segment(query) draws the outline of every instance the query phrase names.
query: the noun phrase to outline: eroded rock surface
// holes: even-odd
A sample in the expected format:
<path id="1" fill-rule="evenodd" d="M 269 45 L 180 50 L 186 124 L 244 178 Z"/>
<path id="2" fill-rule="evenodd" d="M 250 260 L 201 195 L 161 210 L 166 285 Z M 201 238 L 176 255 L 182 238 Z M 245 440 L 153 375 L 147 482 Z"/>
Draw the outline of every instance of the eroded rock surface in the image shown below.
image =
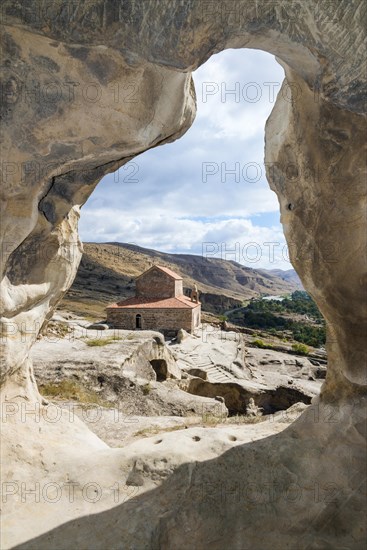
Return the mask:
<path id="1" fill-rule="evenodd" d="M 139 464 L 108 448 L 81 423 L 71 423 L 65 413 L 54 425 L 44 420 L 46 408 L 37 392 L 28 353 L 42 325 L 51 318 L 53 309 L 72 281 L 82 252 L 77 233 L 79 210 L 103 175 L 117 169 L 138 153 L 181 136 L 191 124 L 196 110 L 190 72 L 213 54 L 227 48 L 258 48 L 276 54 L 293 84 L 287 102 L 280 93 L 266 129 L 266 154 L 268 178 L 279 199 L 283 224 L 292 259 L 306 289 L 312 293 L 328 323 L 328 374 L 318 406 L 321 420 L 302 415 L 296 423 L 278 435 L 229 450 L 216 459 L 212 454 L 198 464 L 196 438 L 183 466 L 165 467 L 163 454 L 147 472 L 162 468 L 166 474 L 149 493 L 134 497 L 125 505 L 111 500 L 97 507 L 79 491 L 74 505 L 42 502 L 36 513 L 31 501 L 4 501 L 4 548 L 25 541 L 25 548 L 66 548 L 93 543 L 93 547 L 194 548 L 280 549 L 293 546 L 306 549 L 364 548 L 365 537 L 363 480 L 365 476 L 364 397 L 366 390 L 365 351 L 366 310 L 365 305 L 365 168 L 363 163 L 365 74 L 364 23 L 366 4 L 359 0 L 331 2 L 305 1 L 178 2 L 174 0 L 114 2 L 98 0 L 83 3 L 37 0 L 22 3 L 5 0 L 2 4 L 2 152 L 4 165 L 1 195 L 2 221 L 2 383 L 7 422 L 3 422 L 4 477 L 19 495 L 19 483 L 84 482 L 99 479 L 111 487 L 123 470 L 142 478 Z M 238 482 L 276 483 L 288 497 L 274 497 L 260 504 L 230 497 L 234 471 Z M 22 407 L 38 405 L 42 421 L 22 416 Z M 210 487 L 215 481 L 221 490 L 208 500 L 199 487 Z M 30 539 L 69 520 L 32 543 Z M 299 498 L 289 496 L 295 483 Z M 322 494 L 325 485 L 336 490 Z"/>
<path id="2" fill-rule="evenodd" d="M 316 379 L 314 366 L 307 358 L 292 356 L 288 354 L 266 349 L 246 348 L 244 336 L 238 332 L 224 331 L 210 325 L 204 325 L 192 335 L 188 335 L 182 342 L 170 346 L 177 360 L 177 365 L 191 376 L 180 384 L 191 394 L 210 398 L 221 397 L 231 415 L 238 414 L 246 414 L 250 399 L 253 399 L 256 406 L 260 407 L 264 414 L 271 414 L 280 410 L 285 410 L 299 402 L 309 404 L 312 398 L 319 394 L 321 382 Z"/>
<path id="3" fill-rule="evenodd" d="M 327 345 L 330 369 L 323 392 L 326 398 L 331 399 L 366 388 L 367 382 L 367 370 L 359 367 L 366 361 L 365 339 L 366 335 L 366 258 L 364 252 L 367 243 L 365 227 L 366 197 L 366 185 L 362 169 L 365 150 L 362 139 L 366 129 L 365 119 L 353 113 L 347 112 L 320 97 L 316 101 L 312 92 L 293 71 L 287 70 L 287 77 L 297 84 L 300 95 L 292 102 L 284 101 L 283 95 L 279 94 L 274 108 L 267 122 L 266 131 L 267 140 L 266 155 L 270 185 L 278 195 L 284 232 L 290 245 L 290 257 L 305 286 L 315 299 L 327 322 Z M 317 133 L 311 125 L 310 121 L 317 121 Z M 282 173 L 281 166 L 288 166 L 287 174 Z"/>
<path id="4" fill-rule="evenodd" d="M 31 350 L 35 377 L 46 399 L 56 396 L 58 401 L 73 401 L 89 407 L 117 409 L 117 414 L 126 418 L 133 415 L 147 416 L 162 415 L 186 416 L 195 414 L 199 416 L 219 404 L 212 399 L 190 395 L 180 383 L 182 373 L 171 347 L 166 344 L 161 333 L 150 331 L 105 330 L 101 331 L 89 330 L 82 325 L 89 325 L 84 321 L 70 321 L 68 324 L 71 330 L 64 338 L 50 336 L 40 339 Z M 220 412 L 221 417 L 227 415 L 227 410 L 224 404 Z"/>

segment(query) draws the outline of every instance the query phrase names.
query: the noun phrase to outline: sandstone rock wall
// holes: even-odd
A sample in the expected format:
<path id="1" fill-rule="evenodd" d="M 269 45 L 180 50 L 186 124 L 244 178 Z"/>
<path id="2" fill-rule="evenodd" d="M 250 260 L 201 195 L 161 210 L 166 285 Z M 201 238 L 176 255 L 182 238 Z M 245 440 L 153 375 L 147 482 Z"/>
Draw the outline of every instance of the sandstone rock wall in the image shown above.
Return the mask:
<path id="1" fill-rule="evenodd" d="M 291 261 L 298 272 L 304 285 L 315 299 L 327 322 L 328 333 L 327 342 L 329 369 L 324 391 L 324 398 L 337 399 L 360 390 L 364 393 L 367 382 L 367 370 L 359 367 L 366 362 L 366 283 L 365 279 L 367 234 L 365 230 L 366 220 L 366 173 L 364 165 L 365 147 L 363 143 L 366 126 L 364 117 L 344 110 L 319 97 L 315 100 L 313 92 L 294 72 L 286 69 L 287 78 L 296 84 L 301 93 L 290 102 L 285 100 L 281 92 L 266 126 L 266 157 L 268 179 L 272 188 L 278 194 L 283 228 L 289 245 Z"/>
<path id="2" fill-rule="evenodd" d="M 282 203 L 291 204 L 287 194 L 300 192 L 308 210 L 320 218 L 314 223 L 328 226 L 327 249 L 312 266 L 318 290 L 306 274 L 305 261 L 295 262 L 304 283 L 326 313 L 325 283 L 318 274 L 319 269 L 346 281 L 337 259 L 335 268 L 330 268 L 331 247 L 338 247 L 340 257 L 345 249 L 359 256 L 363 242 L 361 231 L 363 169 L 360 165 L 360 141 L 364 126 L 362 97 L 365 90 L 362 22 L 365 8 L 363 2 L 343 0 L 337 3 L 301 2 L 244 2 L 216 4 L 192 0 L 182 5 L 173 1 L 129 2 L 122 6 L 98 0 L 79 6 L 59 1 L 31 0 L 24 9 L 7 0 L 2 7 L 3 96 L 3 205 L 6 222 L 2 224 L 3 277 L 2 292 L 4 331 L 8 335 L 3 348 L 3 378 L 26 363 L 29 347 L 34 342 L 39 328 L 50 316 L 55 305 L 72 281 L 82 252 L 76 231 L 79 209 L 103 175 L 114 170 L 145 149 L 179 137 L 191 124 L 195 111 L 195 98 L 189 70 L 195 68 L 213 53 L 229 47 L 256 47 L 276 54 L 287 70 L 288 79 L 286 101 L 281 93 L 269 126 L 266 155 L 272 165 L 267 174 Z M 360 315 L 353 315 L 360 301 L 362 268 L 360 263 L 349 284 L 342 287 L 335 280 L 326 283 L 339 311 L 346 287 L 353 288 L 351 299 L 347 298 L 354 320 L 340 322 L 339 312 L 329 305 L 330 333 L 340 371 L 347 370 L 350 382 L 363 382 L 363 375 L 350 374 L 359 367 L 343 365 L 349 360 L 354 365 L 362 360 Z M 291 235 L 285 223 L 287 238 L 293 248 L 307 252 L 303 239 L 292 226 Z M 284 145 L 282 156 L 276 153 L 286 132 L 289 142 L 298 139 L 304 141 L 304 150 Z M 334 218 L 348 220 L 348 232 L 340 234 Z M 328 212 L 323 206 L 331 198 L 337 206 Z M 352 341 L 344 333 L 354 324 Z M 303 230 L 310 235 L 311 215 Z M 311 176 L 310 171 L 320 170 L 323 176 Z M 292 169 L 299 172 L 298 186 Z M 276 138 L 269 144 L 276 125 Z M 327 168 L 331 158 L 334 172 Z M 280 183 L 289 179 L 287 189 Z M 312 253 L 317 255 L 318 242 Z"/>
<path id="3" fill-rule="evenodd" d="M 1 288 L 3 332 L 6 336 L 2 343 L 2 380 L 24 365 L 25 373 L 28 369 L 27 354 L 41 326 L 50 317 L 55 306 L 73 280 L 81 255 L 81 246 L 77 232 L 79 209 L 103 175 L 116 169 L 141 151 L 180 136 L 192 123 L 195 103 L 190 75 L 143 62 L 133 68 L 129 67 L 121 53 L 102 46 L 92 47 L 91 51 L 51 41 L 46 37 L 14 27 L 7 27 L 2 35 L 3 67 L 3 88 L 5 92 L 2 152 L 3 168 L 2 200 L 4 221 L 1 225 L 3 279 Z M 86 56 L 94 59 L 93 63 L 85 63 Z M 78 93 L 68 95 L 74 88 Z M 168 94 L 162 95 L 163 88 Z"/>
<path id="4" fill-rule="evenodd" d="M 290 94 L 287 102 L 280 93 L 266 129 L 266 154 L 269 182 L 278 195 L 285 234 L 291 250 L 291 258 L 304 285 L 315 298 L 328 322 L 328 374 L 319 406 L 322 411 L 330 401 L 336 422 L 301 422 L 270 442 L 228 454 L 221 462 L 194 468 L 190 463 L 144 501 L 136 500 L 138 513 L 119 509 L 55 531 L 55 548 L 83 545 L 90 536 L 96 549 L 119 544 L 149 548 L 180 548 L 180 541 L 197 548 L 244 547 L 244 539 L 252 541 L 251 548 L 281 548 L 296 544 L 298 548 L 362 548 L 365 540 L 362 483 L 365 478 L 363 412 L 366 387 L 365 362 L 365 233 L 364 96 L 366 91 L 364 30 L 365 2 L 357 0 L 324 1 L 302 0 L 215 2 L 164 0 L 130 0 L 124 3 L 101 0 L 86 2 L 31 0 L 26 2 L 2 1 L 2 154 L 1 223 L 2 269 L 1 296 L 3 401 L 35 403 L 37 395 L 28 354 L 37 334 L 72 281 L 82 252 L 77 233 L 79 210 L 101 178 L 148 148 L 179 138 L 192 123 L 195 113 L 195 94 L 189 73 L 213 54 L 227 48 L 258 48 L 275 54 L 285 67 Z M 88 438 L 82 426 L 70 426 L 65 418 L 55 427 L 30 421 L 25 427 L 15 414 L 10 425 L 6 426 L 5 456 L 13 458 L 18 473 L 29 480 L 40 475 L 45 480 L 58 461 L 58 480 L 66 480 L 72 452 L 76 462 L 105 466 L 107 449 L 94 438 Z M 229 473 L 238 470 L 240 478 L 270 479 L 277 448 L 279 452 L 280 483 L 286 488 L 296 479 L 304 492 L 295 507 L 280 499 L 261 509 L 250 504 L 251 522 L 245 509 L 217 499 L 212 507 L 194 496 L 194 481 L 224 483 Z M 337 483 L 338 490 L 331 503 L 314 499 L 310 491 L 312 480 Z M 31 538 L 46 528 L 26 520 L 21 524 Z M 63 520 L 56 506 L 46 509 L 53 526 Z M 20 509 L 9 507 L 7 526 L 14 525 Z M 85 503 L 72 513 L 91 517 L 91 507 Z M 36 542 L 34 547 L 49 548 L 50 536 Z M 20 436 L 27 443 L 24 451 L 13 445 Z M 70 447 L 67 452 L 61 450 L 59 438 Z M 269 537 L 273 528 L 278 532 L 276 542 Z M 296 522 L 287 525 L 293 512 Z M 73 476 L 79 475 L 74 463 Z M 306 534 L 303 525 L 311 524 Z"/>

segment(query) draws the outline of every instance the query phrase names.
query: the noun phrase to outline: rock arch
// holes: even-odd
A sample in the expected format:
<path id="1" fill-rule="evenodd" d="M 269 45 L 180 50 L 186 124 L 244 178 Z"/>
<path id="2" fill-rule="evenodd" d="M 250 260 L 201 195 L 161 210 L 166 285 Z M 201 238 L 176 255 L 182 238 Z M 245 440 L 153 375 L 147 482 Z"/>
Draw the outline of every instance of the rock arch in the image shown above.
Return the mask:
<path id="1" fill-rule="evenodd" d="M 281 61 L 291 87 L 287 100 L 281 92 L 266 126 L 265 158 L 268 178 L 279 199 L 282 221 L 292 260 L 306 288 L 314 296 L 328 323 L 328 371 L 319 406 L 338 407 L 340 424 L 347 430 L 350 457 L 357 471 L 362 472 L 360 431 L 363 400 L 366 392 L 365 347 L 366 324 L 365 303 L 365 171 L 363 153 L 365 123 L 363 101 L 365 95 L 363 21 L 366 6 L 362 1 L 306 2 L 299 0 L 215 2 L 163 0 L 116 2 L 94 0 L 85 3 L 39 0 L 29 0 L 25 6 L 8 0 L 2 3 L 2 125 L 3 182 L 2 263 L 2 366 L 3 400 L 39 402 L 28 353 L 42 325 L 49 319 L 56 304 L 73 280 L 82 252 L 77 233 L 78 211 L 104 174 L 113 171 L 144 150 L 177 139 L 191 126 L 195 113 L 195 93 L 189 73 L 216 52 L 229 48 L 258 48 L 275 54 Z M 292 428 L 300 440 L 312 433 L 315 443 L 340 437 L 330 423 L 309 426 L 305 436 L 301 428 Z M 356 487 L 344 480 L 341 492 L 352 495 Z M 348 470 L 347 455 L 342 453 L 337 468 Z"/>

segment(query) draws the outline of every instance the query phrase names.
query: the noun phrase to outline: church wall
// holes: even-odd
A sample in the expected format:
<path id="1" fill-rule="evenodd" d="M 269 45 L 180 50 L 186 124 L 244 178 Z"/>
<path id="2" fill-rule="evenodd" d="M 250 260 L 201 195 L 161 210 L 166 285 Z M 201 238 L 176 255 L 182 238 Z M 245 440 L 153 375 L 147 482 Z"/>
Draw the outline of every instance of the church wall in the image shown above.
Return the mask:
<path id="1" fill-rule="evenodd" d="M 167 274 L 158 269 L 154 269 L 141 275 L 136 281 L 136 296 L 146 298 L 170 298 L 175 296 L 175 286 L 176 280 L 171 277 Z"/>
<path id="2" fill-rule="evenodd" d="M 183 294 L 183 281 L 181 280 L 175 280 L 175 292 L 174 296 L 176 297 L 184 295 Z"/>
<path id="3" fill-rule="evenodd" d="M 136 315 L 141 314 L 141 330 L 172 331 L 176 331 L 182 328 L 189 332 L 193 331 L 195 318 L 200 316 L 200 307 L 193 309 L 156 309 L 150 308 L 146 309 L 138 308 L 107 308 L 107 322 L 116 328 L 131 330 L 136 330 Z M 197 312 L 195 317 L 194 312 Z"/>

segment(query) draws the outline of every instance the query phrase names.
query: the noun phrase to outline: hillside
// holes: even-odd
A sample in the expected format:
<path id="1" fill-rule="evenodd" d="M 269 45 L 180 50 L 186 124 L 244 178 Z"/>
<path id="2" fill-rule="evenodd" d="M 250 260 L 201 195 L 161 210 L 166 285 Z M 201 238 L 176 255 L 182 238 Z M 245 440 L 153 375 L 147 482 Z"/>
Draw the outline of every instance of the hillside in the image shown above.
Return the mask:
<path id="1" fill-rule="evenodd" d="M 282 272 L 281 270 L 268 271 L 263 269 L 252 269 L 231 261 L 186 254 L 169 254 L 139 247 L 135 245 L 118 243 L 85 243 L 83 256 L 74 283 L 62 300 L 60 307 L 78 314 L 93 316 L 103 316 L 107 304 L 134 294 L 134 279 L 155 263 L 169 267 L 183 276 L 185 289 L 189 289 L 196 283 L 200 291 L 203 310 L 221 314 L 228 309 L 241 305 L 243 301 L 261 295 L 275 295 L 289 293 L 302 287 L 297 275 L 291 270 Z"/>
<path id="2" fill-rule="evenodd" d="M 284 281 L 288 282 L 297 286 L 298 284 L 298 289 L 302 288 L 299 277 L 294 269 L 285 270 L 277 269 L 271 269 L 273 270 L 268 270 L 268 274 L 269 273 L 284 280 Z"/>

